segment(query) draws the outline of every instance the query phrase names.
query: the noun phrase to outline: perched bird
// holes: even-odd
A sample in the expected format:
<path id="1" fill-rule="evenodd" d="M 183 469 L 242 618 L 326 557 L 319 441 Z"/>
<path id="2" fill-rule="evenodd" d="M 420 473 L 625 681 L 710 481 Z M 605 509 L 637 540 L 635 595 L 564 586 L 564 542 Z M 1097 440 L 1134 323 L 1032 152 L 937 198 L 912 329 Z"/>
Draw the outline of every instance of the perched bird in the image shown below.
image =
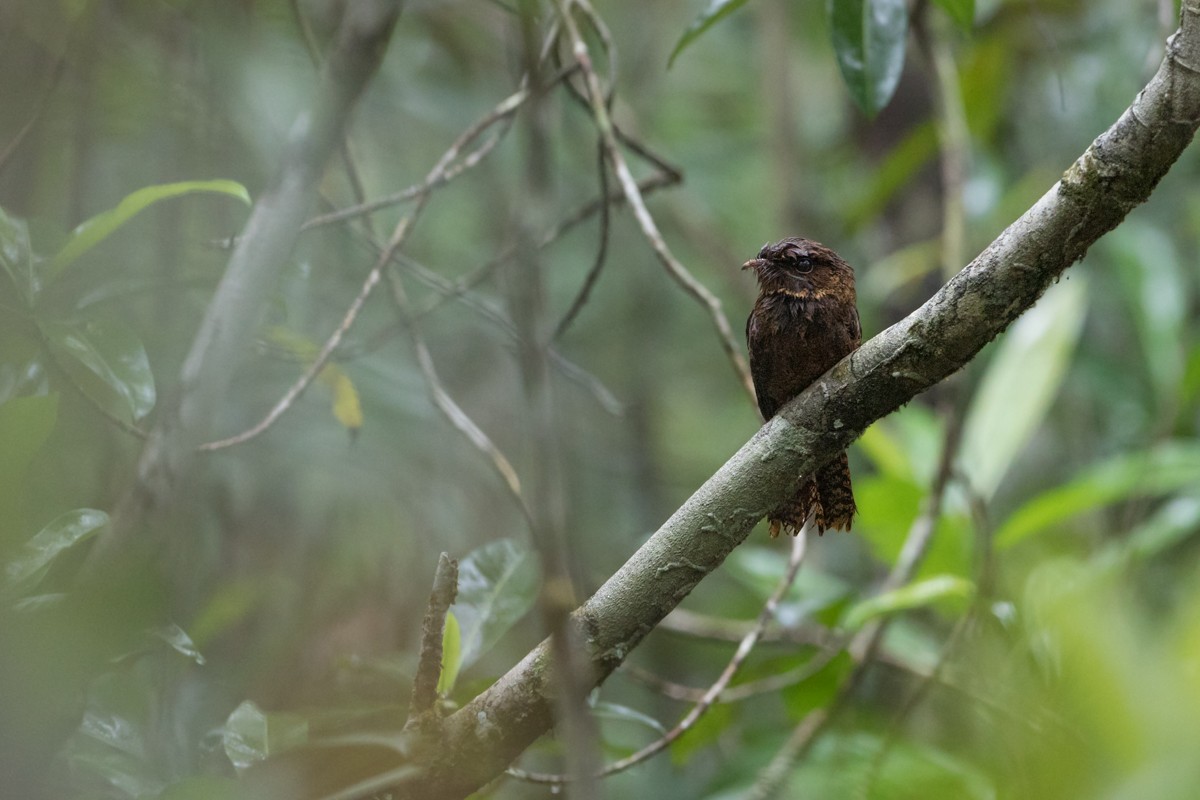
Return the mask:
<path id="1" fill-rule="evenodd" d="M 748 319 L 746 329 L 750 366 L 762 419 L 769 421 L 783 404 L 800 393 L 845 356 L 857 348 L 861 341 L 861 327 L 857 310 L 853 269 L 834 251 L 814 241 L 790 237 L 764 247 L 741 268 L 755 270 L 760 292 Z M 781 529 L 796 536 L 810 517 L 821 535 L 828 528 L 849 530 L 856 510 L 846 452 L 841 453 L 814 474 L 803 478 L 794 496 L 768 514 L 771 537 L 777 537 Z"/>

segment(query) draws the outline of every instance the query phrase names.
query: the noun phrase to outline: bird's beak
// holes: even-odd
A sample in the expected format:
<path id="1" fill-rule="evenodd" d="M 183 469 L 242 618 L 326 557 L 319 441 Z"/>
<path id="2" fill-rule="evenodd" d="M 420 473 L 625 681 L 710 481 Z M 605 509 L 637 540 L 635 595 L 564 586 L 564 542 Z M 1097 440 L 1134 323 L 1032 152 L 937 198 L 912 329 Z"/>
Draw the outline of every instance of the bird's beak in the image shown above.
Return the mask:
<path id="1" fill-rule="evenodd" d="M 741 268 L 743 270 L 752 269 L 756 271 L 767 264 L 765 259 L 754 258 L 744 263 Z"/>

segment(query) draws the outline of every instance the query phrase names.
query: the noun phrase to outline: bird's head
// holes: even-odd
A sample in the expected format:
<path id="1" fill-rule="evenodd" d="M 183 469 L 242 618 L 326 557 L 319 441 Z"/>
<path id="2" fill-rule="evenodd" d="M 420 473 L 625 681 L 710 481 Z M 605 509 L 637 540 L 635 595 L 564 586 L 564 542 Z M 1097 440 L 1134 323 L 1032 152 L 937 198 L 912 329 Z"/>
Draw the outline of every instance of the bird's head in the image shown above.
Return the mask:
<path id="1" fill-rule="evenodd" d="M 743 263 L 742 270 L 750 269 L 755 272 L 761 288 L 766 291 L 781 289 L 792 291 L 811 291 L 839 284 L 853 287 L 853 269 L 834 251 L 817 242 L 803 238 L 791 237 L 772 244 L 764 244 L 755 258 Z"/>

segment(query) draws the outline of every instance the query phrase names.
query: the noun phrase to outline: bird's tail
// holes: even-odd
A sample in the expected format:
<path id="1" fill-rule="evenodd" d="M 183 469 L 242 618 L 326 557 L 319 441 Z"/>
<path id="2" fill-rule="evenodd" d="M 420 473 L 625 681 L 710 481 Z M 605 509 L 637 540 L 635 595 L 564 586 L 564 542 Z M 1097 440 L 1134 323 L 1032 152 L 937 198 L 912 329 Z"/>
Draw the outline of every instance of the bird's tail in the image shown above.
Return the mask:
<path id="1" fill-rule="evenodd" d="M 810 517 L 819 534 L 823 534 L 826 529 L 849 530 L 856 510 L 847 455 L 843 452 L 823 467 L 814 475 L 801 483 L 793 497 L 777 508 L 768 516 L 771 536 L 776 538 L 781 530 L 791 535 L 798 535 L 804 524 Z"/>

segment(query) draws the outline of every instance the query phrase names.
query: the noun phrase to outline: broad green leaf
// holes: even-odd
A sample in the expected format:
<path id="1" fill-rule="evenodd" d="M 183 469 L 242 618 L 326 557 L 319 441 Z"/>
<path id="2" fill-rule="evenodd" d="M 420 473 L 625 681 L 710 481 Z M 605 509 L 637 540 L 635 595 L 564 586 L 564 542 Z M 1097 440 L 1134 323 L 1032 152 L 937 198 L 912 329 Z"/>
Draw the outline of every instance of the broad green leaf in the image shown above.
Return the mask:
<path id="1" fill-rule="evenodd" d="M 867 115 L 874 116 L 890 101 L 903 69 L 907 31 L 907 9 L 905 0 L 828 0 L 827 6 L 831 27 L 833 45 L 840 70 L 854 100 Z"/>
<path id="2" fill-rule="evenodd" d="M 975 0 L 935 0 L 936 4 L 942 8 L 962 29 L 969 30 L 973 27 L 975 15 Z"/>
<path id="3" fill-rule="evenodd" d="M 1193 442 L 1175 442 L 1137 453 L 1119 455 L 1086 469 L 1065 484 L 1041 493 L 1016 510 L 997 530 L 994 541 L 997 548 L 1009 547 L 1031 536 L 1048 530 L 1084 512 L 1094 510 L 1122 500 L 1166 494 L 1179 489 L 1200 485 L 1200 446 Z"/>
<path id="4" fill-rule="evenodd" d="M 45 575 L 59 555 L 80 542 L 90 538 L 109 521 L 105 512 L 91 509 L 77 509 L 63 514 L 56 518 L 26 543 L 20 554 L 5 566 L 6 587 L 19 593 L 23 593 L 34 587 Z"/>
<path id="5" fill-rule="evenodd" d="M 974 583 L 964 578 L 950 575 L 940 575 L 916 582 L 865 600 L 855 605 L 847 612 L 844 624 L 847 629 L 856 630 L 872 619 L 880 616 L 929 605 L 941 599 L 968 599 L 974 594 Z"/>
<path id="6" fill-rule="evenodd" d="M 534 553 L 526 546 L 509 539 L 502 539 L 480 547 L 461 560 L 459 567 L 459 588 L 453 610 L 461 627 L 462 643 L 462 669 L 466 669 L 493 646 L 505 632 L 531 609 L 536 599 L 539 585 L 539 571 Z"/>
<path id="7" fill-rule="evenodd" d="M 454 688 L 462 663 L 462 640 L 461 629 L 456 616 L 452 611 L 447 613 L 443 632 L 442 655 L 440 674 L 436 690 L 439 695 L 448 695 Z"/>
<path id="8" fill-rule="evenodd" d="M 0 207 L 0 266 L 9 277 L 21 298 L 23 305 L 30 306 L 38 288 L 34 265 L 34 260 L 27 223 L 23 220 L 8 216 L 4 210 Z"/>
<path id="9" fill-rule="evenodd" d="M 672 65 L 676 57 L 688 46 L 715 24 L 746 4 L 747 0 L 710 0 L 709 4 L 691 24 L 677 42 L 668 59 L 668 69 Z"/>
<path id="10" fill-rule="evenodd" d="M 1015 459 L 1039 425 L 1061 385 L 1080 333 L 1087 306 L 1086 280 L 1077 279 L 1063 281 L 1050 289 L 1036 306 L 1019 319 L 1002 338 L 973 398 L 964 423 L 961 462 L 973 491 L 986 500 L 991 498 Z"/>
<path id="11" fill-rule="evenodd" d="M 218 193 L 232 196 L 250 205 L 251 199 L 245 187 L 239 183 L 229 180 L 210 180 L 206 181 L 190 181 L 144 187 L 128 195 L 114 208 L 97 215 L 81 223 L 72 233 L 64 247 L 53 257 L 48 270 L 48 278 L 53 279 L 65 268 L 98 244 L 147 207 L 159 201 L 193 193 Z"/>
<path id="12" fill-rule="evenodd" d="M 122 323 L 112 320 L 92 319 L 79 326 L 47 321 L 41 324 L 42 331 L 59 356 L 80 363 L 111 389 L 124 403 L 132 420 L 141 419 L 152 409 L 156 401 L 155 384 L 144 347 L 132 330 Z"/>
<path id="13" fill-rule="evenodd" d="M 298 714 L 276 713 L 268 714 L 251 701 L 244 701 L 228 717 L 222 731 L 222 737 L 225 754 L 239 772 L 266 758 L 307 742 L 309 738 L 308 722 Z"/>

